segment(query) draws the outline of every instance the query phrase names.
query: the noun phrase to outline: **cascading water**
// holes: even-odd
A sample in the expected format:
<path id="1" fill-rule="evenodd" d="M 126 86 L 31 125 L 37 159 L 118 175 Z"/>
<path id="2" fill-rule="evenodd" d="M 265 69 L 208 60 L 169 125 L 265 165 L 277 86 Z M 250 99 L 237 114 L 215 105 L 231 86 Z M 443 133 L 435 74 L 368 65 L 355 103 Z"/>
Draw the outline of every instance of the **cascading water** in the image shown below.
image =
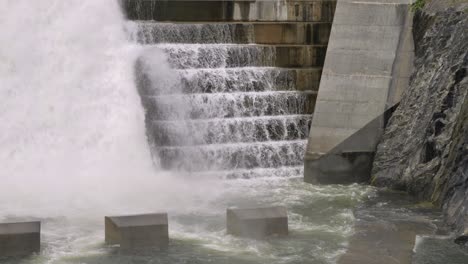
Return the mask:
<path id="1" fill-rule="evenodd" d="M 0 260 L 1 263 L 63 264 L 164 263 L 332 263 L 346 247 L 346 238 L 351 233 L 353 218 L 350 208 L 369 194 L 369 188 L 358 186 L 322 187 L 302 184 L 300 179 L 284 180 L 302 174 L 302 157 L 311 116 L 310 94 L 297 92 L 295 69 L 275 68 L 275 50 L 265 45 L 250 45 L 249 26 L 233 24 L 192 25 L 146 22 L 125 22 L 115 0 L 6 0 L 0 2 L 0 151 L 0 221 L 34 219 L 42 220 L 42 253 L 20 260 Z M 154 211 L 169 211 L 171 246 L 168 252 L 151 256 L 123 256 L 103 244 L 103 215 L 128 214 Z M 228 206 L 261 206 L 284 205 L 288 207 L 291 236 L 282 240 L 252 241 L 226 235 L 224 214 Z M 227 181 L 212 180 L 220 178 L 232 179 Z"/>
<path id="2" fill-rule="evenodd" d="M 211 175 L 222 178 L 245 178 L 267 176 L 283 176 L 296 177 L 302 174 L 302 160 L 313 108 L 313 94 L 295 90 L 295 76 L 289 68 L 275 68 L 276 54 L 274 46 L 235 43 L 249 43 L 249 26 L 243 26 L 220 24 L 176 24 L 143 22 L 134 24 L 129 27 L 134 29 L 132 38 L 137 42 L 148 46 L 148 54 L 143 56 L 137 69 L 140 91 L 147 113 L 147 124 L 148 134 L 163 169 L 185 171 L 200 175 Z M 147 56 L 153 52 L 166 52 L 171 66 L 177 70 L 181 82 L 175 87 L 169 87 L 151 76 L 155 70 L 149 66 Z"/>
<path id="3" fill-rule="evenodd" d="M 0 81 L 0 120 L 0 160 L 2 168 L 0 198 L 9 201 L 1 206 L 14 208 L 13 213 L 22 208 L 31 214 L 31 204 L 48 204 L 53 212 L 69 207 L 60 203 L 73 201 L 77 207 L 89 208 L 89 203 L 109 202 L 128 192 L 128 188 L 140 186 L 154 175 L 154 168 L 151 162 L 144 131 L 144 114 L 131 72 L 139 49 L 127 41 L 127 37 L 122 28 L 123 19 L 116 1 L 80 1 L 32 1 L 17 0 L 0 2 Z"/>

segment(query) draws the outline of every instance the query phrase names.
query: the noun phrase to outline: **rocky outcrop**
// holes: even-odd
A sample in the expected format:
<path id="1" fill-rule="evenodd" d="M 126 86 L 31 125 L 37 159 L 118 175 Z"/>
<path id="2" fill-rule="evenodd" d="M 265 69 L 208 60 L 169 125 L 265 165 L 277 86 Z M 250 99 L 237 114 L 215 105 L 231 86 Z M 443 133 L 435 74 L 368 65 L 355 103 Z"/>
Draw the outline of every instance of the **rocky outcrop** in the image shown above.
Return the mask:
<path id="1" fill-rule="evenodd" d="M 374 163 L 372 184 L 382 187 L 389 187 L 400 190 L 404 190 L 423 200 L 429 200 L 444 209 L 447 223 L 454 227 L 458 234 L 468 233 L 468 76 L 468 10 L 466 6 L 451 7 L 442 11 L 433 9 L 440 8 L 440 1 L 433 1 L 439 5 L 427 5 L 425 9 L 416 13 L 414 23 L 414 34 L 416 54 L 414 71 L 411 78 L 410 87 L 406 90 L 400 105 L 392 117 L 379 144 Z"/>

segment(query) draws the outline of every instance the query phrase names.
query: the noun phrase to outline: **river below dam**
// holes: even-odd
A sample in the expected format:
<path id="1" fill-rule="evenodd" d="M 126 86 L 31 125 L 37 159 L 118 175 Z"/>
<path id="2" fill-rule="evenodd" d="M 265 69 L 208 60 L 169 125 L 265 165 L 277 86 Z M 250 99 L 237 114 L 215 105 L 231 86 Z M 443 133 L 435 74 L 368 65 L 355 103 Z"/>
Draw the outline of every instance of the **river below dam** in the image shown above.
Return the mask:
<path id="1" fill-rule="evenodd" d="M 296 82 L 301 71 L 317 83 L 318 66 L 324 55 L 324 44 L 313 47 L 274 47 L 254 44 L 246 40 L 236 44 L 236 27 L 218 23 L 211 25 L 186 25 L 125 20 L 117 0 L 46 0 L 40 1 L 17 0 L 0 2 L 0 165 L 0 222 L 41 220 L 41 253 L 25 258 L 0 258 L 0 264 L 265 264 L 333 264 L 350 248 L 360 220 L 417 219 L 437 229 L 441 222 L 440 213 L 400 195 L 387 194 L 366 185 L 322 186 L 303 183 L 303 158 L 308 136 L 316 91 L 298 89 Z M 169 216 L 169 249 L 128 255 L 104 243 L 104 216 L 146 213 L 167 212 Z M 255 240 L 226 235 L 226 209 L 233 207 L 261 207 L 274 205 L 285 206 L 288 211 L 290 236 Z M 417 237 L 413 264 L 466 264 L 467 255 L 452 242 L 447 232 L 436 231 L 427 237 Z M 299 69 L 287 64 L 279 55 L 284 50 L 308 54 L 310 60 Z"/>
<path id="2" fill-rule="evenodd" d="M 169 223 L 170 245 L 169 249 L 136 255 L 127 255 L 118 252 L 118 248 L 104 245 L 104 217 L 80 215 L 69 217 L 42 218 L 43 228 L 43 246 L 41 255 L 20 259 L 3 259 L 1 263 L 9 263 L 40 264 L 44 263 L 67 264 L 161 263 L 171 263 L 175 264 L 190 263 L 196 264 L 215 263 L 238 264 L 284 263 L 299 264 L 303 263 L 318 264 L 334 263 L 347 251 L 350 239 L 355 232 L 354 223 L 362 217 L 380 217 L 383 221 L 390 217 L 401 218 L 422 219 L 436 226 L 440 223 L 440 214 L 436 211 L 417 205 L 407 197 L 400 194 L 382 194 L 373 188 L 361 185 L 339 186 L 316 186 L 303 183 L 301 178 L 279 178 L 264 180 L 231 180 L 223 183 L 224 191 L 218 198 L 209 201 L 201 198 L 196 206 L 179 211 L 175 208 L 169 210 Z M 290 234 L 287 238 L 274 237 L 264 240 L 255 240 L 235 237 L 226 234 L 225 215 L 227 206 L 259 206 L 282 205 L 288 207 Z M 435 263 L 461 264 L 466 263 L 466 254 L 447 237 L 443 239 L 431 235 L 427 238 L 420 237 L 415 248 L 414 264 Z"/>

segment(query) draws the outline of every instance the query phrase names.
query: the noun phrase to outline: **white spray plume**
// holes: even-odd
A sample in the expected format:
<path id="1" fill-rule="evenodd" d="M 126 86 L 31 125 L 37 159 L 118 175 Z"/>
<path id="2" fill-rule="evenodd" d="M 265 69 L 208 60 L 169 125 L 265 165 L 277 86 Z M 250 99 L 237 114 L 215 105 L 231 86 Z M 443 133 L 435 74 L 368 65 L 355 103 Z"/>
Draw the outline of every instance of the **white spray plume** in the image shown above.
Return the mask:
<path id="1" fill-rule="evenodd" d="M 195 202 L 194 196 L 210 193 L 201 187 L 194 187 L 193 182 L 162 172 L 152 164 L 145 134 L 144 113 L 135 85 L 133 67 L 141 48 L 129 42 L 123 28 L 124 19 L 116 0 L 2 0 L 0 7 L 0 216 L 23 214 L 39 216 L 60 215 L 86 212 L 100 214 L 127 210 L 127 212 L 188 206 Z M 162 55 L 159 62 L 163 71 L 169 70 Z"/>

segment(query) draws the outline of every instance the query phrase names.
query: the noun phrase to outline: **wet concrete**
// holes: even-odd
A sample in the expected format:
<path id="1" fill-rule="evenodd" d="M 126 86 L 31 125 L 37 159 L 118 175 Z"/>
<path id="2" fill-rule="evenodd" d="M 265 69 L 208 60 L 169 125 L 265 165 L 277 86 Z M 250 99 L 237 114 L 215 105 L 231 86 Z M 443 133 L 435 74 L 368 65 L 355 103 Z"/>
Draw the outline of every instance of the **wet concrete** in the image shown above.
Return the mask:
<path id="1" fill-rule="evenodd" d="M 386 191 L 379 191 L 376 196 L 371 198 L 361 206 L 354 210 L 354 214 L 356 218 L 356 222 L 354 228 L 354 235 L 350 238 L 347 252 L 339 259 L 338 264 L 411 264 L 413 260 L 414 250 L 417 236 L 430 236 L 442 231 L 437 228 L 441 222 L 441 213 L 428 204 L 416 204 L 416 201 L 407 196 L 406 194 Z"/>

